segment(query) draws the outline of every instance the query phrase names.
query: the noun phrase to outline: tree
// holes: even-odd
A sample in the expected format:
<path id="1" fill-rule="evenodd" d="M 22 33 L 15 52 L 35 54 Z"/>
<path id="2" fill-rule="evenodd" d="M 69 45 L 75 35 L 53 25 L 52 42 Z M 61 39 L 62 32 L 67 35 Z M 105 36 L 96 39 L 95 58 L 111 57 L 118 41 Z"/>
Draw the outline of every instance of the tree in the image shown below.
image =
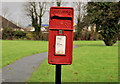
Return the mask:
<path id="1" fill-rule="evenodd" d="M 77 4 L 76 2 L 77 6 L 78 10 L 77 8 L 78 12 L 77 21 L 77 39 L 80 40 L 82 31 L 82 28 L 79 26 L 81 26 L 80 21 L 81 23 L 81 2 L 78 2 Z"/>
<path id="2" fill-rule="evenodd" d="M 56 5 L 60 7 L 62 2 L 62 0 L 57 0 L 56 4 L 58 4 Z"/>
<path id="3" fill-rule="evenodd" d="M 56 2 L 55 2 L 58 7 L 63 6 L 64 6 L 69 2 L 65 2 L 62 0 L 56 0 Z"/>
<path id="4" fill-rule="evenodd" d="M 28 17 L 29 16 L 30 17 L 32 22 L 32 26 L 35 28 L 36 38 L 38 41 L 40 38 L 41 30 L 42 18 L 45 13 L 46 9 L 46 2 L 29 2 L 25 5 L 25 9 Z"/>
<path id="5" fill-rule="evenodd" d="M 118 24 L 118 23 L 120 19 L 120 10 L 119 12 L 120 8 L 120 2 L 88 2 L 87 11 L 88 14 L 87 15 L 90 19 L 91 23 L 95 23 L 96 25 L 96 30 L 99 31 L 103 38 L 103 40 L 107 47 L 108 46 L 113 46 L 114 44 L 115 43 L 116 43 L 118 35 L 118 34 L 120 31 L 120 24 Z"/>
<path id="6" fill-rule="evenodd" d="M 75 6 L 77 6 L 75 8 L 77 12 L 76 12 L 77 26 L 77 40 L 81 40 L 82 33 L 82 29 L 85 25 L 85 21 L 84 20 L 86 8 L 86 4 L 81 2 L 75 2 Z"/>
<path id="7" fill-rule="evenodd" d="M 2 14 L 4 18 L 10 18 L 11 14 L 8 7 L 3 7 L 2 10 Z"/>

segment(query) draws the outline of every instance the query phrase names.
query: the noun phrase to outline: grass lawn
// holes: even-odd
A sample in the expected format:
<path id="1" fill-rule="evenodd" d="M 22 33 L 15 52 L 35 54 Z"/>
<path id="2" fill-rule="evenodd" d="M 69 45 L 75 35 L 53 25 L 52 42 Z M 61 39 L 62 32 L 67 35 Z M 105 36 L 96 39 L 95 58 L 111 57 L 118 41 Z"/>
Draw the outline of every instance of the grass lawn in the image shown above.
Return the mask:
<path id="1" fill-rule="evenodd" d="M 7 40 L 3 40 L 2 43 L 2 67 L 4 67 L 9 64 L 15 61 L 16 60 L 17 60 L 25 56 L 27 56 L 39 53 L 46 52 L 47 52 L 48 42 L 46 41 L 30 41 L 16 40 L 17 41 L 13 40 L 15 41 Z"/>
<path id="2" fill-rule="evenodd" d="M 118 80 L 118 44 L 115 44 L 115 46 L 105 46 L 103 41 L 74 41 L 74 45 L 78 45 L 80 47 L 73 49 L 73 61 L 72 65 L 62 65 L 62 82 L 117 82 Z M 28 80 L 28 82 L 54 82 L 55 80 L 55 65 L 52 65 L 48 64 L 48 60 L 46 59 L 41 65 L 36 72 L 34 72 L 31 78 L 31 79 Z"/>

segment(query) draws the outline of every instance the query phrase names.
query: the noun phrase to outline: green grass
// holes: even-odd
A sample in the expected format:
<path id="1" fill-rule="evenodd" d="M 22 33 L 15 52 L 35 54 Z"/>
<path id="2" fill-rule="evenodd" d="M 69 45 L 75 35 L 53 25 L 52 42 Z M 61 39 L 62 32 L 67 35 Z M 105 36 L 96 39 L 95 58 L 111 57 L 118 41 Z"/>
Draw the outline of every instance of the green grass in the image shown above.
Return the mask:
<path id="1" fill-rule="evenodd" d="M 39 53 L 46 52 L 47 52 L 48 42 L 46 41 L 29 41 L 17 40 L 19 41 L 15 40 L 17 41 L 3 40 L 2 43 L 2 67 L 4 67 L 9 64 L 10 64 L 16 60 L 17 60 L 25 56 L 27 56 Z"/>
<path id="2" fill-rule="evenodd" d="M 73 61 L 72 65 L 62 65 L 62 82 L 117 82 L 118 80 L 118 44 L 116 44 L 113 46 L 105 46 L 103 41 L 74 41 L 74 45 L 78 45 L 80 47 L 73 49 Z M 29 82 L 54 82 L 55 80 L 55 65 L 52 65 L 48 64 L 48 60 L 46 59 L 41 65 L 36 72 L 34 72 L 32 76 L 28 81 Z"/>

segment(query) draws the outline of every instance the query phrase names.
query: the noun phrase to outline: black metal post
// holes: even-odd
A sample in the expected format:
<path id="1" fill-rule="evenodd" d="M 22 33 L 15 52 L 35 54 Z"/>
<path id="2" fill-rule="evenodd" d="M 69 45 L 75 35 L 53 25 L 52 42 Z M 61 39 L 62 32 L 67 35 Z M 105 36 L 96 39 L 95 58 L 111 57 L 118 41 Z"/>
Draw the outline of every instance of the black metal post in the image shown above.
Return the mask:
<path id="1" fill-rule="evenodd" d="M 61 84 L 61 66 L 62 65 L 58 64 L 56 66 L 56 83 L 54 84 Z"/>

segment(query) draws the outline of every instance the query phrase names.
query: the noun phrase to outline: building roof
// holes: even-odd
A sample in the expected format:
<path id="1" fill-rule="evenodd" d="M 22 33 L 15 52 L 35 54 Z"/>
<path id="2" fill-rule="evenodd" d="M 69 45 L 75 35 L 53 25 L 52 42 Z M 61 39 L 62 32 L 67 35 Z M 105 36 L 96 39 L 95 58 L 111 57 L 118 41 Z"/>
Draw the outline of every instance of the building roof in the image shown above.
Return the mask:
<path id="1" fill-rule="evenodd" d="M 49 26 L 49 24 L 42 24 L 42 26 Z"/>
<path id="2" fill-rule="evenodd" d="M 0 17 L 0 28 L 6 28 L 4 27 L 12 28 L 16 28 L 20 29 L 21 27 L 18 26 L 12 22 L 1 16 Z"/>

